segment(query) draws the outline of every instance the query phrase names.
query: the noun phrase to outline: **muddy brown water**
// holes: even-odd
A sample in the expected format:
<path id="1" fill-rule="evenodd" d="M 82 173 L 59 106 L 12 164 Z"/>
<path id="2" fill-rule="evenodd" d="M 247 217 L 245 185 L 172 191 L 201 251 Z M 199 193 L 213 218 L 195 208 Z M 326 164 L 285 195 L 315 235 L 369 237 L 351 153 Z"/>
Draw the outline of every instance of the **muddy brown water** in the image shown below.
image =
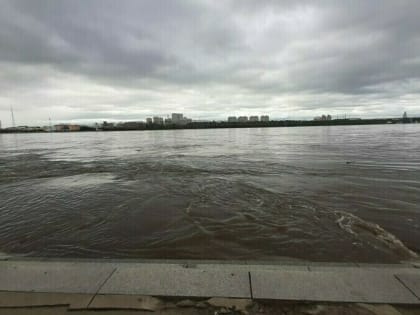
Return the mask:
<path id="1" fill-rule="evenodd" d="M 29 256 L 56 257 L 214 259 L 256 260 L 299 259 L 316 261 L 365 262 L 395 262 L 412 258 L 420 251 L 420 124 L 399 125 L 187 130 L 27 134 L 0 134 L 0 252 Z"/>

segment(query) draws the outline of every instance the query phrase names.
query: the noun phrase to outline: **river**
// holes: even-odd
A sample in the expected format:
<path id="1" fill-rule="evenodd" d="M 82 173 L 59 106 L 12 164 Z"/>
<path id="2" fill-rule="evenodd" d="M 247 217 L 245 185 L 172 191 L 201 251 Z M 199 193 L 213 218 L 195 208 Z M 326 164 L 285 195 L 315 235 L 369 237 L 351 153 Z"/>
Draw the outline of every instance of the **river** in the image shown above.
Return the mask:
<path id="1" fill-rule="evenodd" d="M 414 258 L 420 251 L 420 124 L 304 127 L 286 128 L 217 129 L 28 134 L 0 134 L 0 252 L 26 256 L 53 257 L 208 259 L 261 260 L 296 259 L 319 261 L 390 263 Z"/>

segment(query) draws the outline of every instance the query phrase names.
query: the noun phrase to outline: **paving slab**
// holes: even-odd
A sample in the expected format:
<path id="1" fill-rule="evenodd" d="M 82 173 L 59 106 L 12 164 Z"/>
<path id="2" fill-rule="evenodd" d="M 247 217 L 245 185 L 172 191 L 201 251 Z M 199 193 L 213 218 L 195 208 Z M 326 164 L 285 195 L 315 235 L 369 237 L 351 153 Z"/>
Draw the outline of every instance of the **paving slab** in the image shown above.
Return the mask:
<path id="1" fill-rule="evenodd" d="M 395 276 L 412 292 L 414 293 L 419 300 L 420 302 L 420 274 L 412 275 L 414 274 L 410 274 L 404 273 L 406 274 L 396 274 Z"/>
<path id="2" fill-rule="evenodd" d="M 94 295 L 90 294 L 46 293 L 22 292 L 0 292 L 0 308 L 21 307 L 34 307 L 47 306 L 68 305 L 69 309 L 83 309 L 87 308 L 90 302 Z"/>
<path id="3" fill-rule="evenodd" d="M 251 271 L 251 278 L 253 297 L 259 299 L 301 300 L 308 301 L 343 302 L 391 303 L 416 304 L 420 301 L 406 288 L 387 270 L 381 273 L 365 271 L 359 268 L 351 268 L 351 271 L 341 272 L 338 270 L 328 272 L 318 271 Z"/>
<path id="4" fill-rule="evenodd" d="M 83 294 L 96 293 L 100 287 L 114 270 L 113 266 L 108 264 L 92 263 L 57 262 L 35 261 L 24 261 L 20 262 L 12 261 L 0 261 L 0 291 L 42 292 L 59 293 L 81 293 Z"/>
<path id="5" fill-rule="evenodd" d="M 117 270 L 104 285 L 99 292 L 101 294 L 132 294 L 162 296 L 181 296 L 204 297 L 243 297 L 248 298 L 251 296 L 249 283 L 249 275 L 247 271 L 209 270 L 190 268 L 185 268 L 175 265 L 158 265 L 131 264 L 119 266 Z"/>

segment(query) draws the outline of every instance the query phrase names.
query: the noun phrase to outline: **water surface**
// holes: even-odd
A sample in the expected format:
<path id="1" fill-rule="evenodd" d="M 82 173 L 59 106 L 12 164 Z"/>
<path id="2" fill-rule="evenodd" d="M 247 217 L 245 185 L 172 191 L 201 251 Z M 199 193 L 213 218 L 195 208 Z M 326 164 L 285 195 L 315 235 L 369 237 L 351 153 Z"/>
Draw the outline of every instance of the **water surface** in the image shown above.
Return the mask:
<path id="1" fill-rule="evenodd" d="M 287 258 L 320 261 L 396 262 L 414 257 L 420 248 L 420 125 L 351 126 L 233 129 L 181 130 L 32 134 L 0 134 L 0 252 L 34 256 L 69 257 L 234 259 L 274 260 Z"/>

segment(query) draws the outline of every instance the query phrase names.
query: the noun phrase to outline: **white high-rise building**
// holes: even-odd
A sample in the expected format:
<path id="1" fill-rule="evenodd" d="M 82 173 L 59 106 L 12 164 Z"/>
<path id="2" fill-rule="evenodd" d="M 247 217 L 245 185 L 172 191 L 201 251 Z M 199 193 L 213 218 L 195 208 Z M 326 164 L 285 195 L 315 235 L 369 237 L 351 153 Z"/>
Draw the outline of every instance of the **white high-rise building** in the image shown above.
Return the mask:
<path id="1" fill-rule="evenodd" d="M 164 119 L 162 117 L 154 116 L 153 119 L 153 123 L 156 124 L 162 125 L 164 123 Z"/>
<path id="2" fill-rule="evenodd" d="M 183 122 L 183 114 L 181 113 L 172 113 L 172 123 L 175 124 L 182 124 Z"/>
<path id="3" fill-rule="evenodd" d="M 177 125 L 184 125 L 188 124 L 192 122 L 192 119 L 190 119 L 186 117 L 184 117 L 182 113 L 172 113 L 171 123 Z"/>

